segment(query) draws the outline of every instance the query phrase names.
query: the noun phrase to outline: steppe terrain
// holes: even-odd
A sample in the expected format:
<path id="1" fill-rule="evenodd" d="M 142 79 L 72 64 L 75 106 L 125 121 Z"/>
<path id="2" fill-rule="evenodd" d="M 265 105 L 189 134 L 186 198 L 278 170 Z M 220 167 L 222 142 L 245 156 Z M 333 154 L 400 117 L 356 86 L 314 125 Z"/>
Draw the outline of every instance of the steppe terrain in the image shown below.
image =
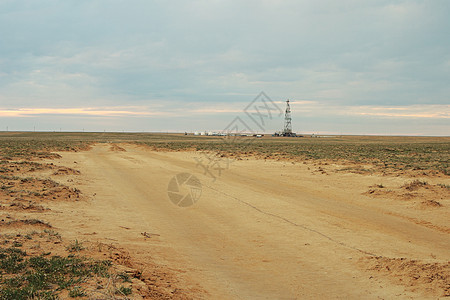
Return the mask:
<path id="1" fill-rule="evenodd" d="M 450 138 L 412 137 L 363 137 L 351 136 L 320 138 L 240 138 L 223 140 L 219 137 L 197 137 L 184 135 L 96 133 L 1 133 L 0 138 L 1 163 L 0 222 L 0 298 L 11 299 L 29 296 L 53 297 L 189 299 L 434 299 L 450 297 Z M 196 189 L 195 204 L 187 207 L 176 206 L 169 198 L 168 187 L 173 177 L 182 173 L 192 174 L 201 182 L 201 193 Z M 193 190 L 183 185 L 178 193 L 192 195 Z"/>

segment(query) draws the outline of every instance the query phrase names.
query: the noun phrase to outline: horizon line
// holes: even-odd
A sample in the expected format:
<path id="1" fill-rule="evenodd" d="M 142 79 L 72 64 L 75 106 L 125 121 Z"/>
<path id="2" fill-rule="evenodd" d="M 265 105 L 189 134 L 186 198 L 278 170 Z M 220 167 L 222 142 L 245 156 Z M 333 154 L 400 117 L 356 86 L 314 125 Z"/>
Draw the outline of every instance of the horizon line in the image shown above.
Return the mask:
<path id="1" fill-rule="evenodd" d="M 87 131 L 89 130 L 81 131 L 76 130 L 72 131 L 44 130 L 0 130 L 0 133 L 83 133 L 87 134 L 98 133 L 112 133 L 121 134 L 132 133 L 161 134 L 173 134 L 192 135 L 200 137 L 208 136 L 209 137 L 214 135 L 194 135 L 195 132 L 212 132 L 210 131 L 144 131 L 127 130 L 117 131 Z M 299 135 L 296 137 L 313 136 L 337 136 L 335 137 L 344 136 L 360 136 L 383 137 L 444 137 L 442 138 L 450 137 L 450 135 L 434 135 L 412 134 L 373 134 L 369 133 L 365 134 L 339 133 L 322 133 L 318 132 L 316 133 L 296 133 Z M 250 133 L 242 132 L 239 134 L 250 134 L 254 135 L 258 134 L 265 135 L 269 135 L 271 136 L 275 133 Z M 213 136 L 221 137 L 217 135 Z"/>

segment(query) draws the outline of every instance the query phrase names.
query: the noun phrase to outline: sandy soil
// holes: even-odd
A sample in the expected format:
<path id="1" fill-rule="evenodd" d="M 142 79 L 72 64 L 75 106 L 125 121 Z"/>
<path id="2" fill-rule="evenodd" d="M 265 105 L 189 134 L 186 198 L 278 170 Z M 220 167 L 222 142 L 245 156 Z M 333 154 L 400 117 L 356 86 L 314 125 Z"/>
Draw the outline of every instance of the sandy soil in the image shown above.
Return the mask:
<path id="1" fill-rule="evenodd" d="M 154 284 L 164 284 L 175 298 L 248 299 L 342 298 L 349 299 L 431 298 L 450 296 L 450 198 L 447 186 L 450 182 L 448 178 L 426 178 L 429 189 L 420 186 L 414 191 L 404 190 L 411 178 L 335 173 L 339 166 L 252 159 L 235 161 L 214 181 L 196 165 L 202 154 L 193 152 L 154 152 L 142 146 L 98 144 L 88 151 L 58 153 L 63 157 L 53 162 L 70 169 L 62 169 L 56 179 L 80 190 L 85 199 L 75 202 L 70 201 L 53 203 L 50 211 L 43 211 L 41 216 L 70 239 L 85 237 L 86 241 L 106 244 L 123 248 L 149 278 L 155 273 Z M 202 182 L 202 196 L 195 205 L 184 208 L 176 206 L 169 200 L 167 190 L 169 182 L 174 175 L 185 172 L 193 174 Z M 72 174 L 66 170 L 78 170 L 80 174 Z M 431 199 L 440 204 L 426 204 Z M 414 196 L 401 197 L 406 192 Z"/>

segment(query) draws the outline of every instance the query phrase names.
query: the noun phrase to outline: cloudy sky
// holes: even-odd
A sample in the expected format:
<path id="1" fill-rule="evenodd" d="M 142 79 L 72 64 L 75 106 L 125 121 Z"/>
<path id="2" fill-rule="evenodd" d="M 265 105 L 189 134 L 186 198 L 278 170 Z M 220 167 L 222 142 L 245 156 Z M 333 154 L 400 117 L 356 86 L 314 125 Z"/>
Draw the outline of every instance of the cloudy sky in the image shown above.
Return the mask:
<path id="1" fill-rule="evenodd" d="M 285 99 L 291 99 L 294 131 L 305 133 L 439 135 L 450 135 L 450 0 L 425 1 L 289 0 L 203 0 L 181 1 L 150 0 L 134 1 L 104 0 L 26 1 L 0 0 L 0 130 L 31 130 L 104 131 L 177 131 L 222 130 L 236 117 L 247 117 L 242 111 L 262 90 L 283 110 Z M 277 116 L 265 124 L 264 131 L 269 132 L 281 129 L 284 120 Z"/>

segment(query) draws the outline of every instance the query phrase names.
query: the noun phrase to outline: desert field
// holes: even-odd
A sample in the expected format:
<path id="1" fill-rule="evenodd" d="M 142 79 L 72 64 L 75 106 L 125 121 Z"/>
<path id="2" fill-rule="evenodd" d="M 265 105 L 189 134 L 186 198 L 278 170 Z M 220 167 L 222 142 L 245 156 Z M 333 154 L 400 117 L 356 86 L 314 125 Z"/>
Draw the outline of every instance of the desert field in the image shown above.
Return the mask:
<path id="1" fill-rule="evenodd" d="M 438 299 L 450 297 L 450 137 L 411 137 L 343 136 L 287 138 L 281 137 L 222 137 L 173 134 L 127 133 L 0 132 L 0 299 L 55 298 L 106 299 Z"/>

